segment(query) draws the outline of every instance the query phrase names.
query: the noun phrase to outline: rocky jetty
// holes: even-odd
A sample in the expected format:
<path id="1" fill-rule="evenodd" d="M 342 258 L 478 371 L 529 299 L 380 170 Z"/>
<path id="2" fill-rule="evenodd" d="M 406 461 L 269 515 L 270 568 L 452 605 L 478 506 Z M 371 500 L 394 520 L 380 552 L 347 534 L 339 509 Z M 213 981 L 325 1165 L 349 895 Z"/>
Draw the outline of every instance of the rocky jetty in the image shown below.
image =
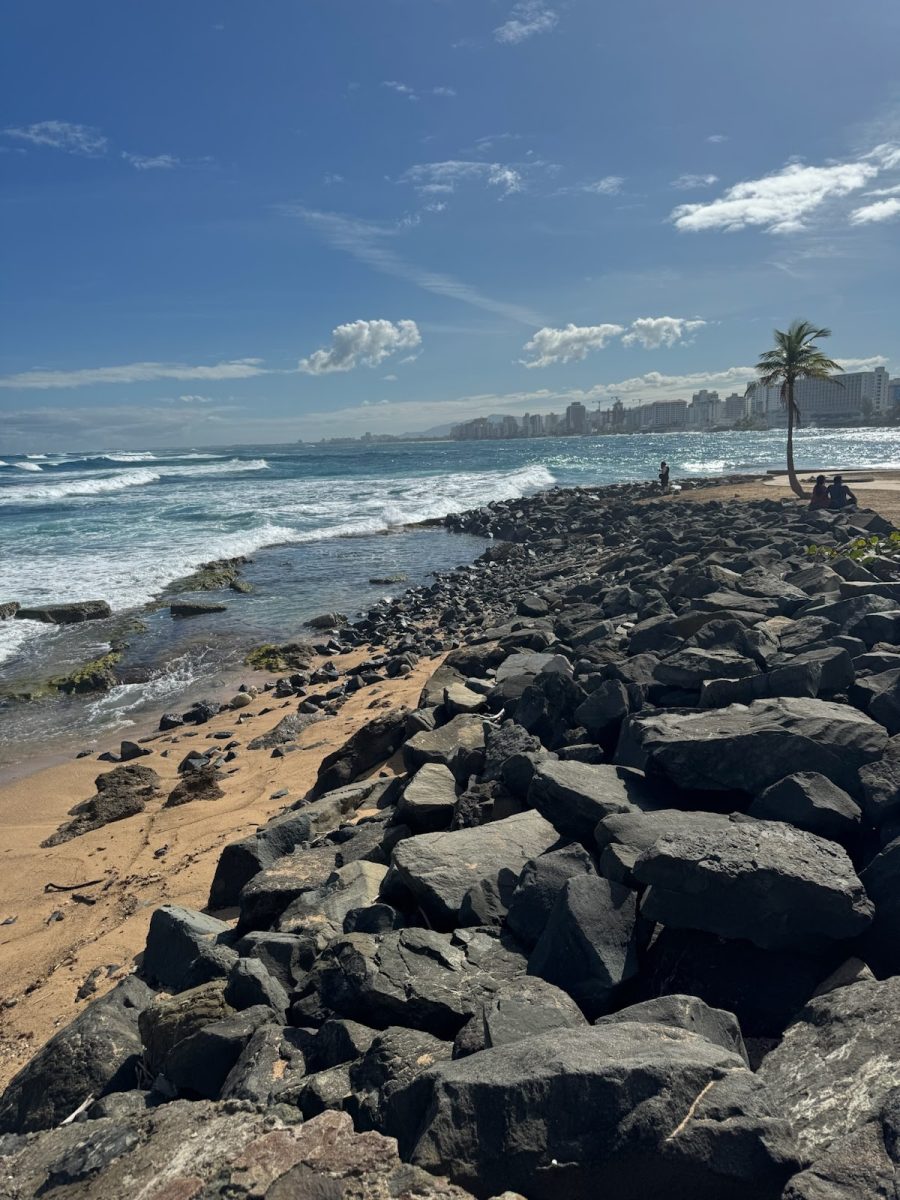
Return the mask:
<path id="1" fill-rule="evenodd" d="M 900 950 L 900 565 L 875 553 L 861 561 L 853 544 L 892 531 L 874 512 L 811 513 L 790 502 L 661 499 L 641 484 L 548 493 L 448 518 L 447 526 L 494 539 L 480 560 L 380 604 L 355 624 L 322 620 L 320 642 L 263 648 L 271 669 L 287 671 L 272 690 L 298 707 L 246 753 L 288 754 L 300 729 L 337 711 L 352 692 L 408 673 L 426 656 L 436 666 L 415 709 L 385 708 L 322 764 L 314 788 L 264 827 L 223 849 L 204 914 L 170 906 L 155 911 L 138 969 L 54 1036 L 0 1097 L 0 1190 L 18 1200 L 34 1194 L 112 1200 L 126 1193 L 196 1200 L 395 1197 L 554 1200 L 848 1200 L 895 1196 L 900 1185 Z M 74 821 L 95 821 L 103 801 L 140 806 L 100 779 L 97 796 Z M 378 647 L 340 671 L 326 660 L 353 647 Z M 209 755 L 183 773 L 213 783 L 216 761 Z M 169 729 L 207 719 L 194 710 L 164 718 Z"/>

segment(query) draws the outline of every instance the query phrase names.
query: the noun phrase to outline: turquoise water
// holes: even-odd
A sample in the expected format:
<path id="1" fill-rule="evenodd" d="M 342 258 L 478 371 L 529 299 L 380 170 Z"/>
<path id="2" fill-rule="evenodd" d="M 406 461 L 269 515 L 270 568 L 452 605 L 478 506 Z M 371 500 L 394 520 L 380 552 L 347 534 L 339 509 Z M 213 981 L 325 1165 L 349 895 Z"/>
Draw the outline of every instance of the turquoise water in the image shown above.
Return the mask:
<path id="1" fill-rule="evenodd" d="M 367 447 L 247 446 L 230 449 L 194 449 L 9 456 L 0 451 L 0 599 L 31 603 L 106 598 L 118 615 L 136 609 L 203 561 L 244 554 L 254 556 L 246 575 L 256 589 L 252 596 L 228 595 L 228 614 L 195 622 L 174 622 L 155 613 L 125 664 L 135 677 L 127 692 L 73 707 L 104 726 L 115 727 L 144 703 L 175 700 L 239 659 L 247 643 L 297 635 L 304 618 L 325 610 L 360 611 L 391 590 L 368 584 L 369 577 L 403 572 L 412 582 L 480 553 L 481 544 L 437 531 L 396 532 L 409 523 L 558 485 L 587 485 L 654 477 L 662 457 L 671 464 L 672 477 L 758 471 L 784 466 L 784 433 L 661 434 L 599 438 L 562 438 L 470 443 L 409 443 Z M 0 672 L 7 682 L 103 652 L 102 629 L 62 630 L 26 621 L 0 621 Z M 799 468 L 900 466 L 900 429 L 800 430 L 795 448 Z M 23 732 L 7 712 L 0 720 L 0 740 Z"/>

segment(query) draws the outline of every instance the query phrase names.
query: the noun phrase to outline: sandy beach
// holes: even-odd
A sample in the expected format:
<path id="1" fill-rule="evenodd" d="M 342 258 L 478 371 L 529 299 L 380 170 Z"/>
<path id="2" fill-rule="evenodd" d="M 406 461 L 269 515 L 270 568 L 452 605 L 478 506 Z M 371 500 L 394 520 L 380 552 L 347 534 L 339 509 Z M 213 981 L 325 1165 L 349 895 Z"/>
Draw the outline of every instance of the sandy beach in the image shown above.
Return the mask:
<path id="1" fill-rule="evenodd" d="M 139 762 L 154 769 L 163 780 L 163 793 L 141 814 L 106 826 L 50 849 L 39 846 L 67 818 L 68 810 L 94 793 L 93 779 L 111 767 L 92 756 L 48 767 L 0 786 L 0 823 L 3 833 L 0 866 L 0 1089 L 54 1032 L 71 1021 L 84 1006 L 129 973 L 142 946 L 152 910 L 164 902 L 204 909 L 218 855 L 226 842 L 242 837 L 302 796 L 312 784 L 321 760 L 381 710 L 415 704 L 422 686 L 441 659 L 423 659 L 411 674 L 354 692 L 339 714 L 311 725 L 300 735 L 298 752 L 274 759 L 267 750 L 242 752 L 221 784 L 225 798 L 164 809 L 165 796 L 178 779 L 177 765 L 188 748 L 204 746 L 217 733 L 231 729 L 243 743 L 275 726 L 297 703 L 261 693 L 247 709 L 217 714 L 189 740 L 182 732 L 162 735 Z M 361 651 L 333 659 L 338 665 L 351 666 L 369 653 Z M 241 713 L 252 718 L 243 725 L 234 724 Z M 78 996 L 87 979 L 87 995 Z M 289 795 L 271 798 L 286 788 Z M 119 745 L 111 736 L 108 749 Z"/>

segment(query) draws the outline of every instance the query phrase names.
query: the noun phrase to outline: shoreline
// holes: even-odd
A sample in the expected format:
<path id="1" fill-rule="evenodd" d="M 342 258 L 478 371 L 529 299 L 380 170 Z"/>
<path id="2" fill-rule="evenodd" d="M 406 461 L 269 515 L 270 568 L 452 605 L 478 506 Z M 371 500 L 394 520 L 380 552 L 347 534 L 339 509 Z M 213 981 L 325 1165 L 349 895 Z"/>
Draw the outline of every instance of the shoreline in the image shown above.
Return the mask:
<path id="1" fill-rule="evenodd" d="M 297 752 L 278 759 L 259 751 L 249 760 L 241 750 L 235 775 L 223 779 L 224 799 L 166 810 L 158 799 L 143 814 L 105 826 L 48 850 L 38 844 L 63 822 L 70 808 L 90 795 L 94 778 L 110 768 L 92 756 L 37 764 L 30 770 L 0 781 L 0 821 L 7 839 L 0 860 L 5 869 L 0 894 L 0 1069 L 0 1088 L 49 1036 L 85 1007 L 79 992 L 88 986 L 91 1000 L 109 990 L 132 969 L 132 960 L 142 947 L 151 911 L 164 902 L 204 910 L 215 861 L 223 845 L 265 823 L 312 787 L 322 759 L 379 712 L 417 706 L 419 693 L 445 654 L 426 650 L 408 673 L 354 691 L 337 714 L 309 726 L 297 739 Z M 684 491 L 664 498 L 644 487 L 644 496 L 627 502 L 701 503 L 722 498 L 765 499 L 786 486 L 777 478 L 727 476 L 691 481 Z M 166 788 L 176 782 L 179 753 L 161 755 L 193 731 L 155 734 L 150 714 L 135 736 L 146 739 L 150 753 L 137 761 L 158 771 Z M 251 717 L 253 736 L 266 733 L 295 705 L 262 691 L 244 712 Z M 526 508 L 553 505 L 579 493 L 635 493 L 637 484 L 547 490 L 520 501 Z M 427 590 L 411 588 L 366 614 L 364 628 L 398 631 L 391 612 L 404 613 L 408 595 Z M 234 728 L 236 714 L 221 711 L 193 735 L 205 741 Z M 349 670 L 373 652 L 370 642 L 327 660 Z M 511 542 L 485 541 L 486 556 L 501 562 L 517 549 Z M 72 899 L 76 892 L 43 891 L 46 883 L 78 888 L 92 903 Z M 461 568 L 443 573 L 438 582 L 452 591 Z M 248 683 L 278 674 L 246 669 L 240 675 Z M 427 639 L 431 624 L 406 631 L 413 641 Z M 900 484 L 896 493 L 885 492 L 900 524 Z M 314 695 L 329 690 L 323 683 L 308 690 Z M 34 795 L 40 795 L 40 812 L 35 814 Z"/>

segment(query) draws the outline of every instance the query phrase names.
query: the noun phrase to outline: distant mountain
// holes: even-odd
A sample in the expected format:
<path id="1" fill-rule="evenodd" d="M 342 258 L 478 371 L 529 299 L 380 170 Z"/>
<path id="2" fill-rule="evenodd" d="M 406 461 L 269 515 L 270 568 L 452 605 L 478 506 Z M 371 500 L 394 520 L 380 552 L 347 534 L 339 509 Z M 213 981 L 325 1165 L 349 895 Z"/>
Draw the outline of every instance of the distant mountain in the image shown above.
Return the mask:
<path id="1" fill-rule="evenodd" d="M 434 437 L 444 437 L 450 434 L 455 426 L 462 422 L 453 422 L 432 427 L 423 431 L 412 432 L 408 432 L 400 436 L 421 438 Z M 487 419 L 493 424 L 501 424 L 504 418 L 502 414 L 490 414 Z"/>

